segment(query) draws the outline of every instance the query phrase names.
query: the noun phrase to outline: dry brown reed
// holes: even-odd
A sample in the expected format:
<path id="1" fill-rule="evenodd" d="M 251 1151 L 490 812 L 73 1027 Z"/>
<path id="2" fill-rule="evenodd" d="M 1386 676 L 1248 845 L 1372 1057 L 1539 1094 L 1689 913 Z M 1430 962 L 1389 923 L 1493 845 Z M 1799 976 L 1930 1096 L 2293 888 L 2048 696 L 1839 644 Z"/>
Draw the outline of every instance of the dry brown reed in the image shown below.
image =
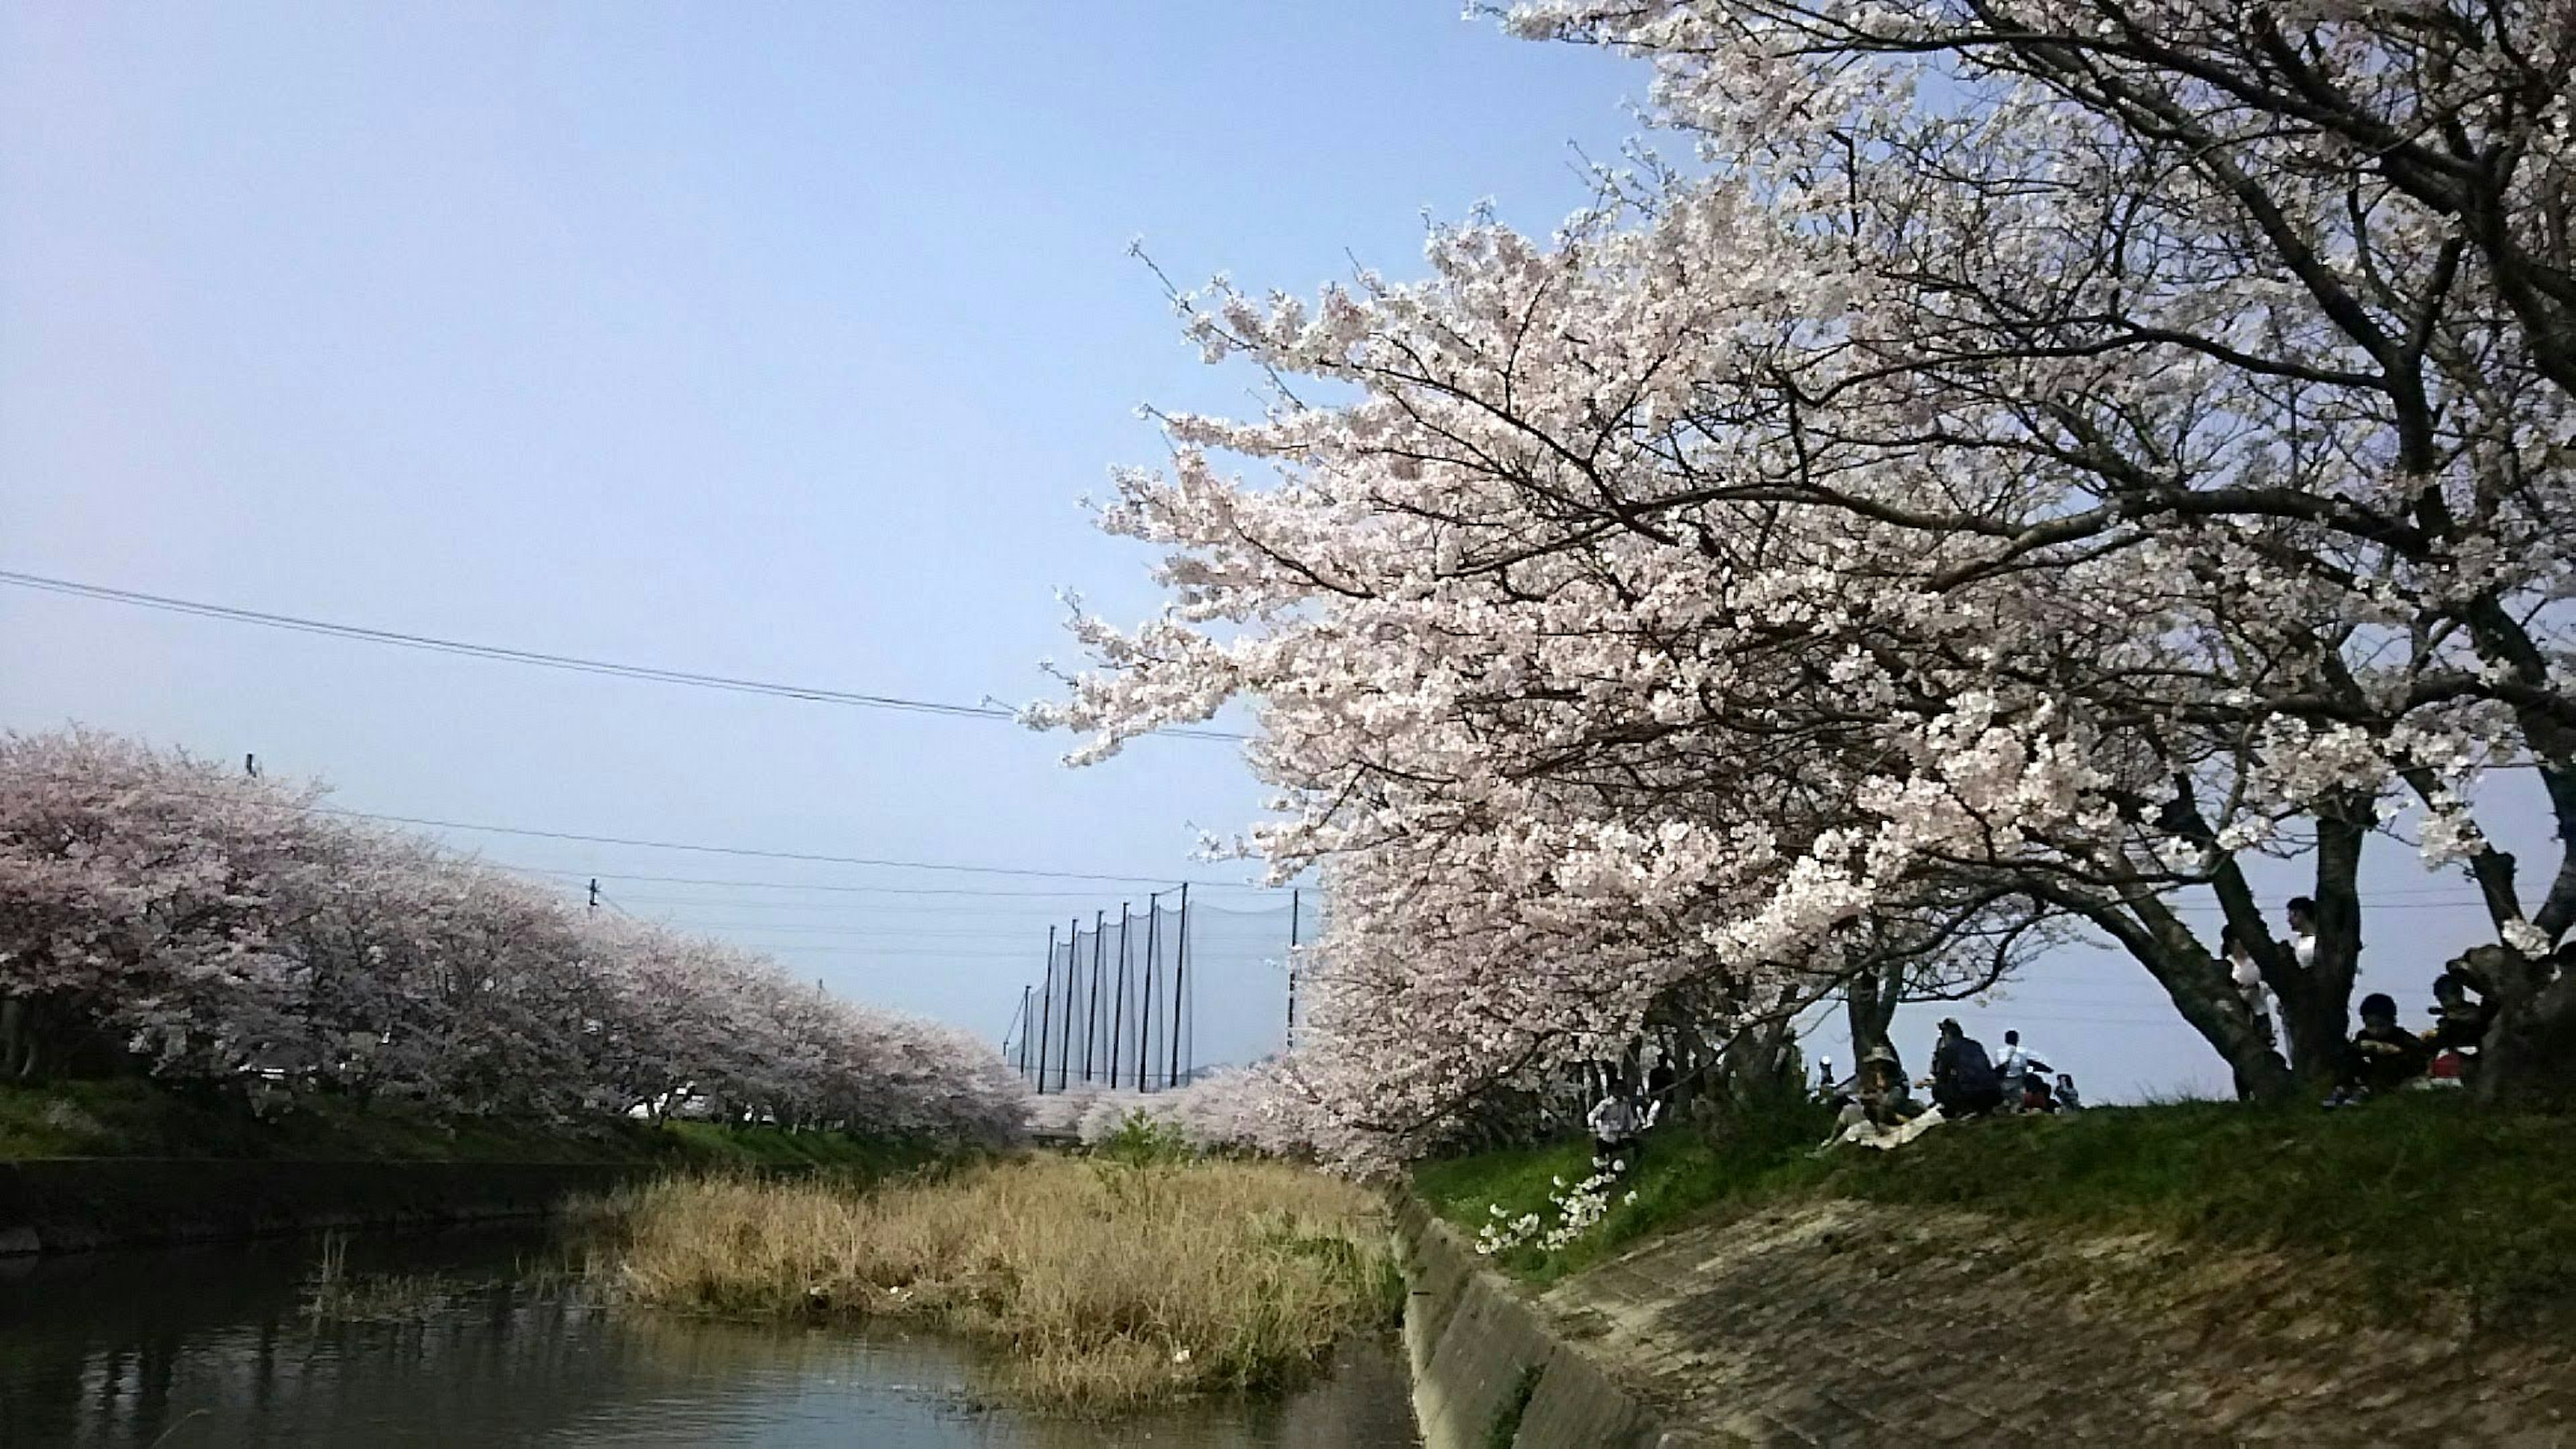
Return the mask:
<path id="1" fill-rule="evenodd" d="M 1077 1413 L 1116 1413 L 1199 1393 L 1283 1389 L 1319 1369 L 1345 1337 L 1386 1327 L 1403 1302 L 1382 1202 L 1364 1190 L 1311 1171 L 1273 1163 L 1216 1160 L 1133 1164 L 1042 1156 L 986 1165 L 938 1180 L 895 1183 L 867 1191 L 810 1182 L 675 1178 L 628 1190 L 594 1206 L 588 1219 L 603 1231 L 595 1269 L 616 1293 L 652 1305 L 741 1316 L 905 1317 L 971 1335 L 1003 1350 L 1002 1390 L 1019 1401 Z"/>

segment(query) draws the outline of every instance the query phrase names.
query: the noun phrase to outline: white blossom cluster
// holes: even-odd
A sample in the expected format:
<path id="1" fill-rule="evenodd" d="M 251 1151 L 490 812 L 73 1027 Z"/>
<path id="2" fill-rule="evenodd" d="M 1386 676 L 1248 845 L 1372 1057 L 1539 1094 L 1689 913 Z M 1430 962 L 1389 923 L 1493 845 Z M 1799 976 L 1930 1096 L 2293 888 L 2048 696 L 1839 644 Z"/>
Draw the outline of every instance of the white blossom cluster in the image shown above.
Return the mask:
<path id="1" fill-rule="evenodd" d="M 1312 1119 L 1301 1107 L 1299 1095 L 1278 1077 L 1276 1067 L 1267 1064 L 1212 1072 L 1173 1090 L 1154 1092 L 1100 1091 L 1068 1099 L 1079 1107 L 1076 1129 L 1080 1142 L 1093 1147 L 1117 1135 L 1131 1119 L 1139 1117 L 1169 1132 L 1195 1151 L 1314 1160 L 1323 1154 Z"/>
<path id="2" fill-rule="evenodd" d="M 1490 1221 L 1481 1227 L 1473 1247 L 1480 1255 L 1491 1256 L 1534 1242 L 1551 1253 L 1568 1247 L 1607 1217 L 1616 1183 L 1628 1165 L 1622 1158 L 1596 1162 L 1593 1173 L 1570 1185 L 1560 1176 L 1554 1178 L 1546 1214 L 1534 1211 L 1512 1216 L 1499 1204 L 1488 1205 Z M 1633 1189 L 1621 1195 L 1621 1202 L 1634 1204 L 1638 1194 Z"/>
<path id="3" fill-rule="evenodd" d="M 19 1069 L 40 1072 L 107 1037 L 171 1080 L 238 1083 L 256 1076 L 297 1089 L 413 1099 L 444 1110 L 560 1116 L 701 1109 L 724 1119 L 999 1141 L 1019 1133 L 1021 1088 L 995 1050 L 961 1031 L 831 998 L 756 954 L 614 914 L 586 914 L 551 888 L 440 849 L 424 838 L 316 812 L 317 788 L 259 779 L 100 733 L 0 735 L 0 999 L 17 1007 Z"/>

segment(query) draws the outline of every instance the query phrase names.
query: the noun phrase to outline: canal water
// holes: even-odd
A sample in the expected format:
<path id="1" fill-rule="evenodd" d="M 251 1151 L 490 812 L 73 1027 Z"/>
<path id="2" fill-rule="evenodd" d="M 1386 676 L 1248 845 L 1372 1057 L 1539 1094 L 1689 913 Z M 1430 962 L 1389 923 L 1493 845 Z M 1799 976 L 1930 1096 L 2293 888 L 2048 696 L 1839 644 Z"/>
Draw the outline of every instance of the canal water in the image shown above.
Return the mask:
<path id="1" fill-rule="evenodd" d="M 0 1260 L 0 1449 L 93 1446 L 358 1449 L 381 1445 L 544 1446 L 859 1446 L 863 1449 L 1098 1449 L 1134 1445 L 1221 1449 L 1388 1449 L 1416 1444 L 1403 1369 L 1383 1350 L 1347 1353 L 1328 1381 L 1283 1401 L 1203 1404 L 1188 1411 L 1095 1425 L 978 1406 L 978 1354 L 933 1334 L 747 1326 L 599 1305 L 550 1266 L 561 1258 L 532 1234 L 469 1233 L 346 1241 L 294 1240 Z M 312 1308 L 325 1251 L 342 1252 L 340 1315 L 317 1317 Z"/>

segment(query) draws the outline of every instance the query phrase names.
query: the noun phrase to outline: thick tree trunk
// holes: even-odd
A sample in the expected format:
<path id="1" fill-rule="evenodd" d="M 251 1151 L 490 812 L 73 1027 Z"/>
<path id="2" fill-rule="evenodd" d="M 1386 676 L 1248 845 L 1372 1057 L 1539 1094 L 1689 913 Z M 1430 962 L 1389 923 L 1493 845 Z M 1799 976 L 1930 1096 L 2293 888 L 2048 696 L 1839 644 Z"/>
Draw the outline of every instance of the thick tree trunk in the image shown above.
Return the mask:
<path id="1" fill-rule="evenodd" d="M 2563 1110 L 2576 1105 L 2576 982 L 2563 980 L 2521 1004 L 2501 1009 L 2481 1047 L 2476 1094 L 2485 1102 Z"/>
<path id="2" fill-rule="evenodd" d="M 2576 974 L 2554 971 L 2548 961 L 2535 961 L 2497 945 L 2474 947 L 2452 963 L 2497 1010 L 2480 1047 L 2475 1089 L 2480 1100 L 2516 1105 L 2561 1108 L 2576 1105 Z"/>
<path id="3" fill-rule="evenodd" d="M 2229 1065 L 2235 1092 L 2243 1100 L 2281 1100 L 2294 1094 L 2297 1083 L 2290 1069 L 2259 1024 L 2225 964 L 2192 934 L 2162 901 L 2151 897 L 2130 903 L 2125 911 L 2074 898 L 2066 901 L 2111 935 L 2162 984 L 2179 1013 Z"/>
<path id="4" fill-rule="evenodd" d="M 2372 817 L 2370 797 L 2346 793 L 2331 800 L 2318 817 L 2318 847 L 2312 895 L 2318 906 L 2316 951 L 2310 965 L 2301 966 L 2292 948 L 2274 936 L 2263 907 L 2232 856 L 2222 858 L 2209 879 L 2228 924 L 2245 944 L 2278 1004 L 2290 1071 L 2320 1091 L 2338 1075 L 2349 1028 L 2349 1002 L 2361 945 L 2357 878 L 2362 849 Z M 2216 850 L 2216 836 L 2198 810 L 2188 779 L 2179 781 L 2166 824 Z M 2179 929 L 2159 905 L 2160 921 L 2147 921 L 2152 935 L 2161 943 Z M 2259 1034 L 2250 1002 L 2243 1015 Z M 2227 1047 L 2220 1048 L 2233 1067 L 2240 1064 Z M 2239 1071 L 2239 1094 L 2248 1095 L 2243 1071 Z"/>
<path id="5" fill-rule="evenodd" d="M 1844 984 L 1845 1015 L 1854 1058 L 1847 1066 L 1854 1071 L 1874 1048 L 1894 1049 L 1890 1034 L 1902 987 L 1902 962 L 1872 963 L 1855 972 Z"/>
<path id="6" fill-rule="evenodd" d="M 21 996 L 0 997 L 0 1079 L 15 1079 L 32 1074 L 32 1053 L 26 1001 Z"/>
<path id="7" fill-rule="evenodd" d="M 2350 1000 L 2361 944 L 2357 873 L 2367 826 L 2361 822 L 2368 802 L 2349 798 L 2336 803 L 2336 818 L 2319 817 L 2313 898 L 2317 903 L 2315 949 L 2312 961 L 2303 969 L 2288 951 L 2275 950 L 2264 974 L 2278 999 L 2293 1070 L 2312 1086 L 2330 1085 L 2340 1072 L 2350 1031 Z"/>
<path id="8" fill-rule="evenodd" d="M 1790 1041 L 1793 1021 L 1780 1017 L 1736 1034 L 1727 1044 L 1720 1058 L 1721 1090 L 1730 1101 L 1759 1101 L 1784 1089 L 1804 1086 L 1792 1079 L 1796 1057 Z"/>

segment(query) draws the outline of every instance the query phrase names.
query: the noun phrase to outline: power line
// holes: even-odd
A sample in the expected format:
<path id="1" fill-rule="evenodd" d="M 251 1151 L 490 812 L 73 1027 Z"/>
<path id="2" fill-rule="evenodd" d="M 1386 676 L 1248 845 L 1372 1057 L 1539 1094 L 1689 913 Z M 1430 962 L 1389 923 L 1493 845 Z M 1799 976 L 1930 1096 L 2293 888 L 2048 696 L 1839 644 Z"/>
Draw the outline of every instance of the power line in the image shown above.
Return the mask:
<path id="1" fill-rule="evenodd" d="M 662 924 L 688 927 L 692 932 L 727 930 L 801 936 L 850 936 L 880 940 L 903 938 L 966 940 L 989 942 L 1020 939 L 1029 933 L 1027 928 L 1020 927 L 955 930 L 907 926 L 823 925 L 785 924 L 767 921 L 710 921 L 663 918 Z"/>
<path id="2" fill-rule="evenodd" d="M 2368 891 L 2357 894 L 2357 904 L 2361 909 L 2373 911 L 2484 909 L 2484 897 L 2466 896 L 2457 899 L 2376 901 Z M 2167 908 L 2179 914 L 2223 914 L 2223 907 L 2213 904 L 2188 902 L 2176 903 L 2167 902 Z"/>
<path id="3" fill-rule="evenodd" d="M 827 892 L 848 894 L 1046 899 L 1093 899 L 1099 892 L 1090 890 L 1016 890 L 963 887 L 932 887 L 843 884 L 625 874 L 586 868 L 542 868 L 499 862 L 485 862 L 502 869 L 527 874 L 662 884 L 679 884 L 744 889 Z M 1249 883 L 1214 881 L 1192 881 L 1195 888 L 1275 892 L 1290 889 Z M 720 899 L 698 899 L 692 902 L 713 905 L 738 904 Z M 786 905 L 818 905 L 788 901 Z"/>
<path id="4" fill-rule="evenodd" d="M 815 863 L 1134 884 L 1175 888 L 1184 882 L 1156 877 L 850 856 L 609 836 L 363 811 L 328 805 L 280 800 L 259 800 L 161 785 L 161 793 L 172 796 L 405 825 L 607 845 Z M 625 879 L 594 870 L 574 874 L 604 879 Z"/>
<path id="5" fill-rule="evenodd" d="M 850 856 L 597 835 L 351 810 L 334 806 L 314 805 L 299 807 L 323 814 L 424 827 L 629 847 L 791 861 L 1132 884 L 1177 885 L 1163 878 L 1031 868 L 1018 868 Z"/>
<path id="6" fill-rule="evenodd" d="M 809 945 L 789 944 L 748 947 L 765 954 L 814 954 L 935 959 L 1023 961 L 1038 953 L 1021 950 L 1005 951 L 974 951 L 943 948 L 917 949 L 898 946 L 879 947 L 875 946 Z"/>
<path id="7" fill-rule="evenodd" d="M 1019 712 L 997 705 L 967 705 L 601 660 L 512 647 L 481 644 L 183 599 L 0 569 L 0 583 L 68 596 L 278 629 L 557 670 L 838 705 L 1015 723 Z M 1232 742 L 1247 742 L 1249 734 L 1175 726 L 1153 732 L 1167 737 Z"/>
<path id="8" fill-rule="evenodd" d="M 660 908 L 665 914 L 697 910 L 850 912 L 878 916 L 937 915 L 962 919 L 1036 919 L 1048 923 L 1065 915 L 1063 900 L 1098 901 L 1104 892 L 1094 891 L 1078 894 L 1067 892 L 1063 897 L 1030 899 L 1020 904 L 1001 904 L 981 896 L 958 901 L 791 900 L 651 895 L 622 897 L 638 905 Z M 995 893 L 1005 900 L 1013 899 L 1011 893 Z"/>

